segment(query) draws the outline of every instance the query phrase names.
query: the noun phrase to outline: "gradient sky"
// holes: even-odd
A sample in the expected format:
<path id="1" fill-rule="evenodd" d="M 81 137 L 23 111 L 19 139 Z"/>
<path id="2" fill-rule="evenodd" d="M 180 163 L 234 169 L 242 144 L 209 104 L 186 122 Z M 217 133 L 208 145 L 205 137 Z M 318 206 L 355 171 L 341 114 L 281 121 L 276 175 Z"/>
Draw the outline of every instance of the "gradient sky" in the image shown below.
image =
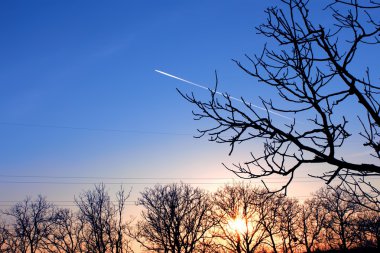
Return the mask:
<path id="1" fill-rule="evenodd" d="M 237 161 L 248 155 L 247 151 L 261 149 L 261 143 L 251 143 L 246 147 L 237 150 L 233 157 L 227 157 L 229 150 L 228 146 L 208 143 L 206 139 L 193 139 L 196 129 L 206 123 L 193 121 L 191 112 L 193 108 L 177 94 L 175 87 L 187 92 L 193 91 L 203 97 L 204 91 L 158 74 L 154 70 L 159 69 L 212 88 L 215 80 L 214 70 L 218 71 L 221 91 L 227 91 L 237 97 L 246 94 L 252 94 L 252 103 L 260 95 L 271 96 L 268 89 L 255 86 L 256 82 L 238 69 L 231 59 L 244 60 L 244 54 L 259 53 L 265 41 L 255 33 L 254 27 L 265 20 L 264 8 L 277 1 L 214 0 L 204 1 L 150 1 L 144 0 L 120 1 L 6 0 L 0 3 L 0 201 L 22 200 L 26 195 L 34 196 L 39 193 L 54 201 L 71 200 L 83 190 L 89 189 L 94 182 L 112 182 L 109 187 L 117 187 L 117 183 L 134 183 L 132 200 L 136 200 L 139 190 L 156 182 L 172 182 L 158 178 L 176 178 L 189 183 L 196 182 L 185 178 L 194 177 L 211 178 L 197 181 L 210 188 L 216 187 L 223 181 L 212 178 L 235 178 L 222 167 L 221 162 Z M 305 190 L 300 194 L 298 189 L 315 184 L 314 190 L 323 184 L 306 181 L 302 173 L 294 187 L 294 195 L 305 196 Z M 368 61 L 377 59 L 371 54 Z M 80 178 L 63 178 L 59 177 L 84 177 Z M 147 178 L 143 179 L 126 179 L 122 178 Z"/>

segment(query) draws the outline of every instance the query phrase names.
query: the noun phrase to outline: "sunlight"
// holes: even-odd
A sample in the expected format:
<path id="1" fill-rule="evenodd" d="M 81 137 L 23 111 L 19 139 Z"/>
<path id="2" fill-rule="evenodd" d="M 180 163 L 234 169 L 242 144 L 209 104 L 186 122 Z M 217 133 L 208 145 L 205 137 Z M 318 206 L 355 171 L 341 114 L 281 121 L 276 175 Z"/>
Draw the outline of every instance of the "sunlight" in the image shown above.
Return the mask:
<path id="1" fill-rule="evenodd" d="M 247 232 L 247 227 L 245 222 L 244 219 L 238 217 L 235 219 L 231 219 L 228 223 L 228 227 L 233 231 L 238 233 L 243 234 Z"/>

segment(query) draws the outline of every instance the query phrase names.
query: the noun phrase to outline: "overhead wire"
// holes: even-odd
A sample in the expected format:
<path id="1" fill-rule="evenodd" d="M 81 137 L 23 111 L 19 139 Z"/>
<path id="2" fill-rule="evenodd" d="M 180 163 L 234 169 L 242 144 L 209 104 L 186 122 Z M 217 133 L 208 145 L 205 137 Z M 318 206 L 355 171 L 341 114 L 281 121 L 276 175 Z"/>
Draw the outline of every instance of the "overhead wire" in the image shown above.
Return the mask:
<path id="1" fill-rule="evenodd" d="M 183 182 L 183 183 L 191 185 L 220 185 L 229 184 L 238 181 L 248 180 L 254 182 L 261 183 L 260 179 L 247 179 L 239 178 L 217 177 L 112 177 L 90 176 L 54 176 L 32 175 L 4 175 L 0 175 L 3 180 L 0 180 L 0 184 L 40 184 L 44 185 L 48 184 L 61 185 L 94 185 L 98 184 L 113 185 L 160 185 Z M 298 177 L 291 182 L 297 184 L 300 183 L 318 183 L 323 182 L 319 179 L 305 176 L 303 177 Z M 281 178 L 268 178 L 264 183 L 273 184 L 283 184 L 287 182 L 288 178 Z M 38 179 L 34 181 L 28 180 L 11 180 L 16 178 L 19 179 Z M 77 181 L 74 179 L 87 180 L 91 181 Z M 376 181 L 380 179 L 380 177 L 371 179 Z M 4 180 L 4 178 L 9 178 L 10 180 Z M 54 179 L 52 180 L 42 180 L 44 179 Z"/>
<path id="2" fill-rule="evenodd" d="M 35 178 L 58 179 L 87 179 L 110 180 L 238 180 L 243 178 L 221 177 L 118 177 L 96 176 L 64 176 L 30 175 L 16 175 L 4 174 L 0 174 L 0 177 L 19 178 Z M 296 177 L 299 178 L 311 178 L 307 176 L 302 176 L 304 177 Z M 283 177 L 279 177 L 276 179 L 283 179 Z"/>
<path id="3" fill-rule="evenodd" d="M 102 183 L 106 185 L 160 185 L 174 183 L 176 182 L 68 182 L 46 181 L 0 181 L 0 184 L 44 184 L 65 185 L 87 185 L 102 184 Z M 190 185 L 221 185 L 226 184 L 231 182 L 218 182 L 220 183 L 212 182 L 183 182 Z M 311 183 L 320 182 L 313 180 L 315 181 L 310 180 L 308 181 L 304 180 L 306 181 L 291 181 L 294 183 Z M 266 181 L 266 183 L 275 184 L 283 184 L 287 182 Z"/>

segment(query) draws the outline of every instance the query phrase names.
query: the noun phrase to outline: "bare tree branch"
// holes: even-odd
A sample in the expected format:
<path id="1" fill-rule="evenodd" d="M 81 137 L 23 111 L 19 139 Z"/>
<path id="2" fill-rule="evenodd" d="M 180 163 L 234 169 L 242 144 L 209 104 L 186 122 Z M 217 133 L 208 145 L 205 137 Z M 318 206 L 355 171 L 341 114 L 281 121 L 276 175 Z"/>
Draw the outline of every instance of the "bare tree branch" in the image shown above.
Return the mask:
<path id="1" fill-rule="evenodd" d="M 357 175 L 368 177 L 380 174 L 380 166 L 378 162 L 371 163 L 365 158 L 361 161 L 353 160 L 348 157 L 341 156 L 341 151 L 345 149 L 351 136 L 362 136 L 362 146 L 371 149 L 370 156 L 380 159 L 380 85 L 371 81 L 370 70 L 366 68 L 363 77 L 352 70 L 352 65 L 360 62 L 359 50 L 363 47 L 377 47 L 380 43 L 379 3 L 374 1 L 364 2 L 340 0 L 332 1 L 325 9 L 334 22 L 334 26 L 326 27 L 310 17 L 311 10 L 308 6 L 308 1 L 298 0 L 283 0 L 281 7 L 271 7 L 266 10 L 267 18 L 266 22 L 257 27 L 257 33 L 279 44 L 277 49 L 271 49 L 266 46 L 260 54 L 253 57 L 247 56 L 248 65 L 234 60 L 238 67 L 258 81 L 262 85 L 272 87 L 277 93 L 280 99 L 275 103 L 270 99 L 260 98 L 264 113 L 242 97 L 243 105 L 235 103 L 227 93 L 218 99 L 217 84 L 215 89 L 210 91 L 210 99 L 206 101 L 197 99 L 194 94 L 179 93 L 198 109 L 193 112 L 195 120 L 209 120 L 214 125 L 205 129 L 199 129 L 200 137 L 209 136 L 209 141 L 230 144 L 230 155 L 238 144 L 249 141 L 263 141 L 263 152 L 259 154 L 251 154 L 252 159 L 243 163 L 225 167 L 241 178 L 262 178 L 265 186 L 265 178 L 275 175 L 283 176 L 288 179 L 282 187 L 270 191 L 285 191 L 294 178 L 295 172 L 312 164 L 318 164 L 321 168 L 321 172 L 314 175 L 329 184 L 338 179 L 343 180 L 348 176 L 357 177 Z M 341 115 L 340 110 L 348 106 L 359 108 L 360 112 L 356 115 Z M 284 123 L 278 119 L 279 114 L 286 118 L 295 118 Z M 357 133 L 354 126 L 361 127 L 361 131 Z M 364 183 L 360 180 L 355 180 L 356 184 Z M 306 118 L 300 120 L 295 117 Z M 329 172 L 325 168 L 332 168 Z"/>

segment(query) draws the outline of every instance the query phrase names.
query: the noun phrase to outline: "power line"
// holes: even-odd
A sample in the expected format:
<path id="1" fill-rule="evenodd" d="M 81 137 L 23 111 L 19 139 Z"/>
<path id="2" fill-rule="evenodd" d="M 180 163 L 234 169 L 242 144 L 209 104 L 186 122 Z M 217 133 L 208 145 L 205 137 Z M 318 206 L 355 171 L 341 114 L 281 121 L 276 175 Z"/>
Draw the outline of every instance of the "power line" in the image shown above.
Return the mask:
<path id="1" fill-rule="evenodd" d="M 62 207 L 77 207 L 77 205 L 73 204 L 65 204 L 61 205 L 58 206 Z M 12 207 L 15 206 L 10 204 L 6 205 L 0 204 L 0 207 Z M 127 206 L 140 206 L 137 204 L 124 204 Z"/>
<path id="2" fill-rule="evenodd" d="M 76 201 L 74 200 L 48 200 L 49 203 L 76 203 Z M 25 201 L 23 200 L 0 200 L 0 205 L 5 205 L 2 203 L 19 203 Z M 305 198 L 310 197 L 310 195 L 298 195 L 294 196 L 292 196 L 290 197 Z M 127 200 L 124 202 L 129 203 L 135 203 L 139 201 L 137 200 Z M 39 202 L 35 200 L 31 200 L 30 203 L 37 203 Z M 116 200 L 112 200 L 109 202 L 114 203 L 118 203 L 118 201 Z"/>
<path id="3" fill-rule="evenodd" d="M 95 176 L 56 176 L 34 175 L 8 175 L 2 174 L 0 177 L 17 178 L 33 178 L 56 179 L 86 179 L 109 180 L 245 180 L 245 179 L 237 177 L 238 178 L 226 177 L 117 177 Z M 304 177 L 297 177 L 297 178 L 301 179 L 311 178 L 307 176 L 302 176 Z M 285 179 L 282 177 L 278 177 L 276 178 L 271 178 L 274 179 Z M 250 180 L 252 179 L 248 179 L 246 180 Z"/>
<path id="4" fill-rule="evenodd" d="M 51 181 L 0 181 L 0 184 L 45 184 L 68 185 L 92 185 L 96 184 L 115 185 L 157 185 L 175 183 L 177 182 L 73 182 Z M 196 185 L 221 185 L 231 183 L 230 181 L 228 182 L 184 182 L 185 184 Z M 309 183 L 322 182 L 319 180 L 300 180 L 298 181 L 296 180 L 291 181 L 294 183 Z M 287 182 L 285 181 L 265 181 L 265 183 L 278 184 L 283 184 Z"/>
<path id="5" fill-rule="evenodd" d="M 56 203 L 74 203 L 77 201 L 73 200 L 50 200 L 47 202 Z M 17 203 L 22 202 L 25 200 L 0 200 L 0 203 Z M 137 202 L 137 200 L 127 200 L 126 203 L 133 203 Z M 34 203 L 38 203 L 38 201 L 33 200 L 31 201 L 28 202 Z M 113 200 L 115 201 L 111 201 L 112 203 L 116 203 L 119 201 Z"/>
<path id="6" fill-rule="evenodd" d="M 79 205 L 77 205 L 75 200 L 48 200 L 48 202 L 58 206 L 69 207 L 76 207 Z M 23 200 L 0 200 L 0 207 L 11 207 L 15 205 L 15 204 L 22 203 L 25 201 Z M 137 200 L 127 200 L 125 205 L 130 206 L 139 206 Z M 303 199 L 313 197 L 310 195 L 297 195 L 295 196 L 291 196 L 289 197 L 294 198 Z M 29 202 L 32 203 L 38 203 L 38 201 L 33 201 L 33 200 Z M 111 203 L 118 203 L 118 201 L 114 200 L 115 201 L 111 201 Z"/>
<path id="7" fill-rule="evenodd" d="M 218 184 L 231 183 L 231 181 L 243 181 L 245 180 L 250 181 L 261 180 L 257 178 L 248 179 L 243 178 L 213 177 L 117 177 L 95 176 L 54 176 L 32 175 L 0 175 L 1 178 L 22 178 L 45 179 L 70 180 L 68 181 L 8 181 L 4 180 L 0 181 L 0 183 L 8 184 L 12 183 L 19 184 L 25 183 L 26 184 L 91 184 L 98 184 L 102 183 L 107 184 L 134 184 L 138 185 L 149 184 L 166 184 L 181 181 L 191 180 L 197 182 L 183 182 L 190 184 Z M 314 178 L 307 176 L 303 176 L 301 177 L 297 177 L 292 180 L 292 182 L 299 183 L 324 182 L 320 179 Z M 286 183 L 288 178 L 281 177 L 272 177 L 264 181 L 267 183 Z M 98 181 L 87 182 L 79 181 L 70 181 L 75 179 L 100 180 Z M 371 180 L 380 180 L 380 176 L 375 178 L 371 178 Z M 211 181 L 224 181 L 226 182 L 201 182 L 204 181 Z M 157 182 L 145 182 L 151 180 L 155 180 Z M 114 182 L 102 181 L 104 180 L 109 180 Z M 120 180 L 119 182 L 115 182 L 116 180 Z M 127 182 L 123 180 L 131 180 Z M 161 182 L 163 181 L 170 181 L 168 182 Z"/>

